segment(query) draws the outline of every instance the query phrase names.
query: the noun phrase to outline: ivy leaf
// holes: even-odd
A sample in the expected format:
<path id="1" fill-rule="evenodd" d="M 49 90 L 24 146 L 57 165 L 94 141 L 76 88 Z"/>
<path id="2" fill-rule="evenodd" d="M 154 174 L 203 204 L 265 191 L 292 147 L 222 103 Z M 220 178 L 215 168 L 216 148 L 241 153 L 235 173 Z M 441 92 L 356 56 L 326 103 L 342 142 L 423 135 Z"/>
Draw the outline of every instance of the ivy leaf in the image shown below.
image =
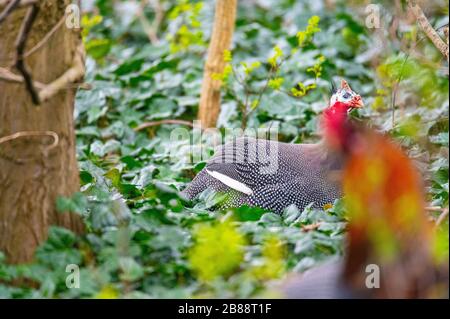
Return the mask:
<path id="1" fill-rule="evenodd" d="M 83 194 L 79 192 L 75 192 L 72 197 L 65 197 L 59 196 L 56 201 L 56 207 L 58 211 L 59 212 L 63 213 L 64 212 L 75 212 L 81 214 L 85 212 L 87 207 L 87 200 L 84 194 Z"/>

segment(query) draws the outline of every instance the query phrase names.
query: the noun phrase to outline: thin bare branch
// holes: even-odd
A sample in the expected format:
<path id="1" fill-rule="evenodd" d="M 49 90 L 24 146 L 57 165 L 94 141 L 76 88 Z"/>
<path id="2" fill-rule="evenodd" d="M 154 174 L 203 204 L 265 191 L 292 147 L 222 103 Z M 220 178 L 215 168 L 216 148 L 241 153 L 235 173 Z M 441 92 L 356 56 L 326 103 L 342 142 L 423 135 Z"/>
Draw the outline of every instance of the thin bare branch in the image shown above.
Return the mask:
<path id="1" fill-rule="evenodd" d="M 160 41 L 157 34 L 161 24 L 164 17 L 164 12 L 159 0 L 150 0 L 148 1 L 142 1 L 140 5 L 140 9 L 138 12 L 138 17 L 149 39 L 152 44 L 156 44 Z M 145 16 L 145 5 L 150 4 L 153 8 L 155 12 L 155 17 L 151 24 Z"/>
<path id="2" fill-rule="evenodd" d="M 38 0 L 19 0 L 17 7 L 25 7 L 31 5 L 32 5 L 38 2 Z M 11 2 L 16 1 L 14 0 L 0 0 L 0 8 L 5 7 L 11 4 Z"/>
<path id="3" fill-rule="evenodd" d="M 28 10 L 24 20 L 22 23 L 16 42 L 16 60 L 15 65 L 18 70 L 22 75 L 24 79 L 25 85 L 27 90 L 30 94 L 33 104 L 38 105 L 40 104 L 40 100 L 33 83 L 31 74 L 27 68 L 25 64 L 24 57 L 24 52 L 28 36 L 39 11 L 39 7 L 37 4 L 33 4 Z"/>
<path id="4" fill-rule="evenodd" d="M 444 37 L 446 41 L 447 45 L 449 45 L 449 27 L 448 25 L 443 28 Z"/>
<path id="5" fill-rule="evenodd" d="M 434 212 L 442 212 L 447 208 L 445 208 L 438 206 L 429 206 L 425 207 L 426 212 L 427 211 Z"/>
<path id="6" fill-rule="evenodd" d="M 0 80 L 3 80 L 7 82 L 18 83 L 23 83 L 24 81 L 23 77 L 20 75 L 18 75 L 5 68 L 0 67 Z M 35 87 L 39 89 L 43 89 L 45 86 L 45 84 L 37 81 L 34 81 L 33 83 Z"/>
<path id="7" fill-rule="evenodd" d="M 260 103 L 264 94 L 268 88 L 269 86 L 269 84 L 273 77 L 275 73 L 276 70 L 277 69 L 272 66 L 271 66 L 264 86 L 259 93 L 258 97 L 256 101 L 257 101 L 256 107 L 252 108 L 248 113 L 247 115 L 251 115 L 252 112 L 256 110 L 257 106 L 259 106 Z"/>
<path id="8" fill-rule="evenodd" d="M 31 55 L 40 49 L 52 36 L 60 27 L 64 24 L 66 17 L 64 14 L 63 16 L 58 22 L 44 37 L 44 38 L 39 41 L 34 47 L 29 50 L 23 55 L 24 57 L 25 58 Z"/>
<path id="9" fill-rule="evenodd" d="M 13 83 L 23 83 L 24 81 L 23 77 L 20 75 L 18 75 L 5 68 L 0 67 L 0 80 Z M 77 88 L 85 90 L 90 90 L 92 89 L 92 85 L 88 83 L 70 83 L 63 89 L 68 89 Z M 38 89 L 41 90 L 45 88 L 46 84 L 37 81 L 33 81 L 34 86 Z"/>
<path id="10" fill-rule="evenodd" d="M 39 8 L 35 1 L 26 1 L 28 5 L 32 4 L 32 7 L 29 9 L 23 22 L 16 41 L 16 60 L 14 64 L 22 76 L 17 75 L 5 68 L 0 68 L 0 79 L 10 82 L 20 83 L 24 82 L 27 90 L 30 93 L 33 103 L 37 105 L 49 99 L 63 89 L 74 88 L 80 87 L 84 89 L 90 89 L 91 85 L 84 83 L 75 83 L 85 75 L 84 56 L 84 51 L 82 47 L 77 49 L 72 66 L 64 74 L 54 81 L 48 84 L 44 84 L 33 80 L 31 74 L 26 67 L 24 59 L 40 49 L 63 24 L 65 20 L 64 15 L 53 28 L 35 46 L 25 53 L 24 52 L 28 36 L 34 21 L 38 13 Z M 38 94 L 36 87 L 40 90 Z M 16 6 L 20 3 L 15 2 Z M 23 6 L 25 2 L 21 2 Z"/>
<path id="11" fill-rule="evenodd" d="M 81 44 L 77 49 L 75 53 L 73 63 L 71 67 L 62 75 L 60 77 L 44 87 L 39 93 L 39 98 L 42 102 L 48 100 L 55 95 L 61 90 L 73 84 L 82 79 L 85 73 L 84 56 L 84 50 Z"/>
<path id="12" fill-rule="evenodd" d="M 192 122 L 184 120 L 171 119 L 167 119 L 165 120 L 161 120 L 155 121 L 145 122 L 134 128 L 135 131 L 139 131 L 150 127 L 157 126 L 165 124 L 174 124 L 185 125 L 193 128 L 194 126 L 194 124 Z"/>
<path id="13" fill-rule="evenodd" d="M 444 209 L 436 221 L 436 227 L 437 227 L 448 217 L 449 213 L 449 209 L 448 207 Z"/>
<path id="14" fill-rule="evenodd" d="M 438 50 L 447 58 L 447 61 L 449 61 L 449 49 L 448 44 L 445 43 L 436 31 L 431 25 L 420 7 L 415 0 L 406 0 L 409 8 L 416 18 L 418 23 L 421 27 L 424 32 L 433 43 Z"/>
<path id="15" fill-rule="evenodd" d="M 53 149 L 53 148 L 57 146 L 59 142 L 59 138 L 58 134 L 53 131 L 20 131 L 7 136 L 1 137 L 0 138 L 0 145 L 6 142 L 14 140 L 20 138 L 24 137 L 37 136 L 49 136 L 53 138 L 53 143 L 48 146 L 47 150 Z"/>
<path id="16" fill-rule="evenodd" d="M 5 8 L 0 14 L 0 24 L 3 22 L 20 3 L 20 0 L 12 0 L 7 4 Z"/>

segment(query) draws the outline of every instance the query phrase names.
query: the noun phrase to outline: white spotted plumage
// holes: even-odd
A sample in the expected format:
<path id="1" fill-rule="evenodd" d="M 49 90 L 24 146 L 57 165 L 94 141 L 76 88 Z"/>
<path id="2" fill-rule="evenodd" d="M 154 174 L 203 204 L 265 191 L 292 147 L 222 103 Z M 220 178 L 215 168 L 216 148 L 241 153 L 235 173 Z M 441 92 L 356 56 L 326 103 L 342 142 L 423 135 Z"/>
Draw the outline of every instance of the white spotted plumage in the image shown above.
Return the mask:
<path id="1" fill-rule="evenodd" d="M 245 205 L 256 206 L 281 214 L 286 207 L 294 203 L 302 211 L 309 203 L 314 203 L 314 207 L 321 207 L 325 204 L 331 203 L 341 195 L 339 184 L 328 178 L 330 170 L 339 170 L 341 163 L 340 159 L 331 154 L 327 154 L 326 149 L 320 144 L 312 145 L 290 144 L 256 139 L 247 137 L 237 139 L 236 143 L 228 143 L 219 148 L 214 156 L 183 192 L 186 197 L 191 199 L 196 197 L 208 187 L 216 192 L 228 194 L 227 199 L 219 204 L 217 208 L 223 209 Z M 276 151 L 278 163 L 276 171 L 269 175 L 264 168 L 267 163 L 259 162 L 249 162 L 247 156 L 242 160 L 232 161 L 233 158 L 239 158 L 239 155 L 247 154 L 249 149 L 257 149 L 257 153 L 265 153 L 269 148 L 265 147 L 266 143 L 276 143 L 278 146 Z"/>

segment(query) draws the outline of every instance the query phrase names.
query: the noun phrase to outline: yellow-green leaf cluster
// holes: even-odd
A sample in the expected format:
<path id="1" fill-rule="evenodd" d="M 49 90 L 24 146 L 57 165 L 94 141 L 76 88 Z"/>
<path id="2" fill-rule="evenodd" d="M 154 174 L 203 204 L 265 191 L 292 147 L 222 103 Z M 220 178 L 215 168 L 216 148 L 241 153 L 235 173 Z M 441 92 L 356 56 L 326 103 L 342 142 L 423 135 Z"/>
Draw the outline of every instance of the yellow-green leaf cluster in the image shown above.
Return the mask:
<path id="1" fill-rule="evenodd" d="M 268 58 L 267 62 L 274 68 L 276 68 L 279 60 L 283 55 L 283 51 L 281 49 L 278 45 L 276 45 L 273 50 L 274 50 L 274 54 L 270 57 Z"/>
<path id="2" fill-rule="evenodd" d="M 376 94 L 377 94 L 374 99 L 371 106 L 373 110 L 375 110 L 377 111 L 386 109 L 386 106 L 385 99 L 388 95 L 387 91 L 384 89 L 377 89 Z"/>
<path id="3" fill-rule="evenodd" d="M 179 0 L 177 5 L 171 10 L 168 16 L 169 19 L 172 20 L 176 19 L 178 17 L 183 14 L 188 13 L 190 18 L 197 18 L 200 12 L 203 7 L 203 2 L 191 3 L 187 0 Z"/>
<path id="4" fill-rule="evenodd" d="M 273 89 L 275 90 L 279 90 L 284 81 L 284 78 L 280 77 L 275 77 L 277 78 L 270 79 L 268 83 L 268 86 Z"/>
<path id="5" fill-rule="evenodd" d="M 252 101 L 251 104 L 251 109 L 256 109 L 258 107 L 260 100 L 258 99 L 256 99 Z"/>
<path id="6" fill-rule="evenodd" d="M 191 267 L 197 274 L 201 281 L 210 281 L 220 276 L 224 276 L 228 275 L 238 267 L 243 259 L 244 251 L 244 246 L 246 242 L 244 237 L 229 220 L 213 225 L 200 225 L 194 232 L 195 245 L 190 250 L 188 256 Z"/>
<path id="7" fill-rule="evenodd" d="M 201 47 L 207 45 L 203 39 L 203 33 L 200 28 L 201 24 L 199 17 L 200 12 L 203 6 L 203 2 L 191 3 L 187 0 L 180 0 L 176 6 L 171 10 L 168 16 L 171 20 L 181 17 L 183 22 L 179 29 L 173 35 L 169 35 L 167 38 L 170 44 L 170 49 L 172 53 L 174 53 L 187 50 L 190 46 L 196 45 Z"/>
<path id="8" fill-rule="evenodd" d="M 256 69 L 260 67 L 261 66 L 261 62 L 257 61 L 255 61 L 250 64 L 249 64 L 245 62 L 241 62 L 241 66 L 242 66 L 246 75 L 248 75 Z"/>
<path id="9" fill-rule="evenodd" d="M 232 73 L 233 69 L 231 62 L 232 62 L 232 55 L 231 51 L 227 50 L 224 50 L 223 57 L 223 61 L 227 63 L 226 64 L 222 73 L 213 73 L 211 77 L 212 77 L 213 80 L 224 81 L 228 80 L 230 74 Z"/>
<path id="10" fill-rule="evenodd" d="M 230 50 L 224 50 L 223 57 L 224 62 L 228 62 L 227 63 L 232 61 L 232 54 Z"/>
<path id="11" fill-rule="evenodd" d="M 103 17 L 100 15 L 88 15 L 86 14 L 82 16 L 81 20 L 82 32 L 82 36 L 84 40 L 86 36 L 87 36 L 92 28 L 99 24 L 103 21 Z"/>
<path id="12" fill-rule="evenodd" d="M 96 299 L 116 299 L 119 297 L 119 293 L 117 289 L 111 285 L 106 285 L 93 297 Z"/>
<path id="13" fill-rule="evenodd" d="M 319 27 L 318 26 L 320 20 L 319 16 L 313 16 L 308 20 L 308 24 L 305 30 L 297 32 L 298 45 L 301 47 L 304 46 L 307 42 L 311 40 L 314 34 L 320 31 L 321 31 Z"/>
<path id="14" fill-rule="evenodd" d="M 281 240 L 275 235 L 267 238 L 264 243 L 262 249 L 262 264 L 254 267 L 251 272 L 254 277 L 260 280 L 268 280 L 278 278 L 284 273 L 285 269 L 285 246 Z"/>
<path id="15" fill-rule="evenodd" d="M 437 229 L 433 235 L 432 240 L 432 252 L 434 260 L 437 264 L 443 263 L 447 260 L 448 262 L 449 254 L 449 230 L 448 225 L 442 225 Z"/>
<path id="16" fill-rule="evenodd" d="M 296 97 L 301 97 L 305 96 L 308 92 L 309 91 L 315 88 L 316 88 L 316 84 L 314 83 L 307 85 L 301 82 L 298 82 L 296 87 L 292 88 L 291 91 L 292 95 Z"/>
<path id="17" fill-rule="evenodd" d="M 315 78 L 317 79 L 321 77 L 323 68 L 322 65 L 325 61 L 326 60 L 324 56 L 321 55 L 318 59 L 317 63 L 313 65 L 313 66 L 307 69 L 307 73 L 308 72 L 314 73 Z"/>
<path id="18" fill-rule="evenodd" d="M 229 76 L 232 72 L 232 66 L 231 64 L 226 64 L 222 73 L 213 73 L 211 77 L 212 77 L 213 80 L 224 81 L 226 81 L 229 77 Z"/>
<path id="19" fill-rule="evenodd" d="M 82 37 L 85 48 L 89 55 L 96 59 L 100 59 L 106 55 L 110 50 L 112 43 L 110 39 L 102 38 L 94 38 L 88 37 L 89 34 L 94 27 L 98 25 L 103 21 L 103 17 L 100 15 L 89 15 L 87 14 L 82 16 L 81 20 L 82 32 Z"/>
<path id="20" fill-rule="evenodd" d="M 184 24 L 178 29 L 178 30 L 174 36 L 169 36 L 168 39 L 170 43 L 170 49 L 172 53 L 183 51 L 194 45 L 202 46 L 206 44 L 203 39 L 203 32 L 199 30 L 195 32 L 195 28 L 191 28 Z"/>

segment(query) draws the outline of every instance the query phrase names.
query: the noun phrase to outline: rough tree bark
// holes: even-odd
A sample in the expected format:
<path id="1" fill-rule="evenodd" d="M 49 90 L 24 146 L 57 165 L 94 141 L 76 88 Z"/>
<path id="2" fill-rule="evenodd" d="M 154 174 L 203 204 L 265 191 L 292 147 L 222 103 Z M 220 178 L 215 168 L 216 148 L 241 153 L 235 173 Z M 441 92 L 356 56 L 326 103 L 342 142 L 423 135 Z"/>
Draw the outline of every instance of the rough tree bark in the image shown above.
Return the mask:
<path id="1" fill-rule="evenodd" d="M 225 65 L 223 57 L 224 51 L 230 48 L 231 43 L 234 30 L 237 6 L 237 0 L 216 0 L 215 19 L 208 52 L 207 60 L 204 69 L 204 73 L 201 92 L 198 117 L 203 127 L 215 127 L 220 110 L 220 90 L 221 82 L 217 80 L 213 80 L 211 76 L 216 73 L 222 73 Z"/>
<path id="2" fill-rule="evenodd" d="M 79 216 L 67 213 L 58 213 L 55 208 L 55 200 L 60 195 L 68 196 L 79 190 L 79 178 L 75 150 L 75 142 L 73 112 L 75 89 L 63 89 L 39 106 L 33 105 L 30 96 L 23 83 L 17 83 L 0 79 L 0 137 L 4 139 L 0 146 L 0 250 L 6 254 L 9 263 L 20 263 L 32 261 L 36 246 L 46 239 L 49 225 L 57 225 L 66 227 L 76 232 L 83 231 L 83 224 Z M 69 29 L 63 24 L 48 40 L 45 44 L 25 59 L 34 81 L 41 83 L 49 83 L 60 77 L 72 65 L 77 47 L 81 41 L 79 31 Z M 38 1 L 40 10 L 28 38 L 25 51 L 30 50 L 63 18 L 66 6 L 72 1 L 56 0 Z M 19 74 L 13 67 L 15 59 L 15 41 L 28 8 L 21 6 L 12 12 L 0 26 L 0 66 Z"/>

